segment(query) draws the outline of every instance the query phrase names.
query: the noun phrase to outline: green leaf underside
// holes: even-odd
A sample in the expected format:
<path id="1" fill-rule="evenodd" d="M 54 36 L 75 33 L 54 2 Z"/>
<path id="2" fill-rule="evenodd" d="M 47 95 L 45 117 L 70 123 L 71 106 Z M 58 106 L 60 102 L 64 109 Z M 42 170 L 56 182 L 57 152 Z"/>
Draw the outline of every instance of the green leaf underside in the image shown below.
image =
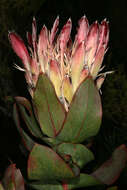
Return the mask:
<path id="1" fill-rule="evenodd" d="M 75 94 L 72 100 L 69 111 L 66 118 L 62 129 L 57 138 L 65 142 L 71 142 L 78 143 L 82 142 L 86 139 L 97 134 L 98 131 L 101 123 L 101 119 L 102 113 L 100 96 L 98 91 L 94 84 L 94 81 L 90 78 L 88 78 L 80 85 Z"/>
<path id="2" fill-rule="evenodd" d="M 28 176 L 30 180 L 36 180 L 40 181 L 41 180 L 44 182 L 46 182 L 50 180 L 60 180 L 73 178 L 75 177 L 73 172 L 71 168 L 66 164 L 62 158 L 60 158 L 58 154 L 51 149 L 45 146 L 40 145 L 36 144 L 33 148 L 30 154 L 28 161 Z"/>
<path id="3" fill-rule="evenodd" d="M 47 76 L 43 74 L 44 75 L 40 75 L 38 80 L 35 92 L 34 91 L 33 104 L 35 109 L 35 113 L 37 117 L 41 127 L 42 131 L 47 135 L 51 137 L 57 136 L 56 135 L 61 128 L 63 121 L 65 117 L 65 112 L 64 108 L 60 102 L 56 95 L 55 90 L 51 82 Z"/>
<path id="4" fill-rule="evenodd" d="M 108 160 L 94 172 L 93 172 L 92 176 L 96 177 L 99 180 L 105 184 L 110 185 L 114 183 L 118 178 L 121 172 L 125 166 L 127 161 L 127 147 L 124 145 L 120 145 L 113 153 L 111 158 Z"/>
<path id="5" fill-rule="evenodd" d="M 35 143 L 34 142 L 27 134 L 22 128 L 21 129 L 20 122 L 18 112 L 17 106 L 18 105 L 14 104 L 13 111 L 13 116 L 17 129 L 21 136 L 23 145 L 24 145 L 27 150 L 30 151 Z"/>
<path id="6" fill-rule="evenodd" d="M 67 190 L 70 190 L 78 188 L 93 186 L 102 185 L 102 183 L 100 182 L 92 176 L 87 174 L 82 174 L 81 172 L 80 176 L 73 179 L 71 179 L 66 182 L 67 184 Z M 40 182 L 40 184 L 33 184 L 35 185 L 31 184 L 33 185 L 29 185 L 37 190 L 42 190 L 40 189 L 47 190 L 63 190 L 62 184 L 60 184 L 56 182 L 56 184 L 44 184 Z"/>
<path id="7" fill-rule="evenodd" d="M 101 185 L 103 184 L 92 176 L 87 174 L 85 174 L 81 173 L 79 177 L 78 178 L 69 180 L 68 186 L 68 190 L 72 190 L 72 189 L 85 187 L 94 186 Z"/>
<path id="8" fill-rule="evenodd" d="M 25 123 L 32 135 L 38 138 L 42 138 L 43 137 L 41 129 L 39 127 L 39 125 L 38 125 L 33 113 L 32 107 L 30 103 L 26 98 L 22 97 L 17 97 L 15 98 L 17 103 L 19 107 L 19 109 L 21 113 L 21 115 Z M 26 111 L 27 109 L 28 113 Z M 28 114 L 29 112 L 29 116 Z"/>
<path id="9" fill-rule="evenodd" d="M 73 162 L 77 164 L 80 168 L 83 168 L 85 165 L 86 164 L 94 159 L 94 156 L 92 152 L 87 148 L 83 145 L 79 144 L 63 143 L 59 145 L 57 150 L 60 155 L 62 156 L 62 154 L 69 155 L 71 155 Z"/>

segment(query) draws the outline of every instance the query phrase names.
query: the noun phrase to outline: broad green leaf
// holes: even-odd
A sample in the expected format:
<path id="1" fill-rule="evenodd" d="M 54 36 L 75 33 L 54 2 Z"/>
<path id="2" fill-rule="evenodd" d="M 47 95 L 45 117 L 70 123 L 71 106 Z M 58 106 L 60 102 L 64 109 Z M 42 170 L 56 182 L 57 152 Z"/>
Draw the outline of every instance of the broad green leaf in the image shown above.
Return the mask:
<path id="1" fill-rule="evenodd" d="M 70 155 L 73 162 L 77 164 L 80 168 L 83 168 L 85 164 L 86 164 L 95 158 L 94 157 L 94 156 L 92 152 L 87 148 L 84 145 L 80 144 L 64 143 L 63 143 L 59 145 L 57 149 L 57 151 L 61 156 L 64 155 L 62 156 Z"/>
<path id="2" fill-rule="evenodd" d="M 32 148 L 35 143 L 34 142 L 27 134 L 23 129 L 22 127 L 21 129 L 19 115 L 18 111 L 17 106 L 18 105 L 14 104 L 13 109 L 13 116 L 17 129 L 21 136 L 22 140 L 22 142 L 25 147 L 28 151 L 31 151 Z"/>
<path id="3" fill-rule="evenodd" d="M 84 81 L 83 81 L 77 90 L 73 97 L 72 101 L 70 105 L 70 108 L 67 115 L 63 125 L 62 129 L 58 135 L 57 138 L 65 142 L 72 142 L 77 143 L 82 142 L 88 138 L 92 136 L 96 135 L 99 129 L 101 122 L 102 113 L 100 96 L 98 91 L 96 87 L 95 86 L 94 81 L 90 78 L 88 78 Z"/>
<path id="4" fill-rule="evenodd" d="M 109 185 L 113 184 L 118 178 L 120 175 L 120 174 L 124 168 L 127 162 L 127 148 L 124 144 L 122 145 L 121 145 L 117 148 L 116 149 L 113 153 L 111 158 L 108 160 L 94 172 L 92 174 L 95 178 L 99 180 L 103 183 Z"/>
<path id="5" fill-rule="evenodd" d="M 80 176 L 73 179 L 67 180 L 66 183 L 61 183 L 61 185 L 56 182 L 55 184 L 44 184 L 40 182 L 40 184 L 32 184 L 31 186 L 31 184 L 29 185 L 37 190 L 61 190 L 65 189 L 69 190 L 86 187 L 94 186 L 103 185 L 103 184 L 92 176 L 87 174 L 80 174 Z"/>
<path id="6" fill-rule="evenodd" d="M 32 135 L 38 138 L 41 138 L 42 140 L 43 135 L 41 130 L 37 122 L 33 113 L 32 107 L 30 103 L 26 98 L 22 97 L 15 97 L 15 99 L 19 107 L 19 109 L 21 113 L 21 115 L 25 123 Z"/>
<path id="7" fill-rule="evenodd" d="M 37 117 L 41 127 L 42 131 L 47 135 L 51 137 L 55 137 L 60 129 L 61 129 L 62 124 L 65 117 L 65 112 L 64 108 L 60 102 L 56 95 L 55 90 L 51 82 L 47 76 L 43 74 L 44 75 L 40 75 L 38 80 L 34 94 L 33 101 L 34 108 L 36 116 Z"/>
<path id="8" fill-rule="evenodd" d="M 55 138 L 44 137 L 43 140 L 43 141 L 51 147 L 54 147 L 61 143 L 61 141 L 60 141 Z"/>
<path id="9" fill-rule="evenodd" d="M 72 179 L 68 181 L 67 189 L 70 190 L 78 188 L 86 187 L 93 186 L 101 185 L 103 184 L 92 176 L 87 174 L 83 174 L 81 173 L 79 177 L 74 179 Z"/>
<path id="10" fill-rule="evenodd" d="M 30 154 L 28 161 L 28 178 L 31 180 L 36 180 L 40 181 L 41 180 L 45 182 L 45 181 L 54 180 L 60 180 L 73 178 L 75 177 L 73 172 L 72 170 L 64 161 L 58 154 L 48 147 L 36 144 L 33 148 Z"/>

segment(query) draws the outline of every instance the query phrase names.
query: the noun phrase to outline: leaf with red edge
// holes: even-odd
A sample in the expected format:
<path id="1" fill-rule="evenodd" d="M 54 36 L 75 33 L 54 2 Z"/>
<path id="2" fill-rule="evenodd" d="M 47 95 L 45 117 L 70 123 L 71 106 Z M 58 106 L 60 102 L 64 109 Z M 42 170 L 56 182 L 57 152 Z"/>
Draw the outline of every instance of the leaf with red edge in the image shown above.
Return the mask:
<path id="1" fill-rule="evenodd" d="M 38 123 L 37 122 L 34 115 L 31 104 L 26 98 L 22 97 L 15 97 L 16 103 L 18 104 L 19 110 L 24 121 L 28 129 L 31 133 L 34 136 L 38 138 L 41 138 L 42 140 L 43 135 Z"/>
<path id="2" fill-rule="evenodd" d="M 83 168 L 86 164 L 94 159 L 94 156 L 92 152 L 87 148 L 83 145 L 81 144 L 65 143 L 61 143 L 61 144 L 57 146 L 57 151 L 63 158 L 67 156 L 70 156 L 73 162 L 74 163 L 81 168 Z"/>
<path id="3" fill-rule="evenodd" d="M 60 184 L 57 182 L 56 182 L 53 184 L 44 184 L 41 182 L 37 184 L 36 182 L 29 185 L 32 187 L 37 190 L 42 190 L 40 189 L 47 190 L 69 190 L 86 187 L 96 186 L 103 185 L 102 183 L 101 183 L 96 179 L 92 176 L 90 175 L 81 173 L 80 176 L 73 179 L 67 180 Z"/>
<path id="4" fill-rule="evenodd" d="M 103 183 L 109 185 L 113 184 L 119 177 L 127 162 L 127 147 L 123 144 L 121 145 L 117 148 L 116 149 L 113 153 L 111 158 L 108 160 L 94 172 L 92 174 L 95 178 L 99 180 Z"/>
<path id="5" fill-rule="evenodd" d="M 24 184 L 24 180 L 21 173 L 19 169 L 16 168 L 15 164 L 12 164 L 6 169 L 4 177 L 3 182 L 5 189 L 12 190 L 23 190 L 25 189 Z"/>
<path id="6" fill-rule="evenodd" d="M 21 128 L 20 123 L 19 115 L 17 106 L 18 105 L 14 104 L 13 111 L 13 116 L 17 129 L 21 136 L 23 145 L 24 145 L 27 150 L 30 151 L 32 148 L 34 144 L 33 140 L 29 137 L 25 131 Z"/>
<path id="7" fill-rule="evenodd" d="M 54 87 L 49 79 L 46 75 L 40 75 L 37 83 L 33 98 L 33 102 L 35 113 L 36 116 L 39 122 L 41 128 L 44 133 L 50 137 L 55 137 L 60 129 L 61 129 L 61 127 L 65 117 L 65 110 L 58 98 L 57 98 Z"/>
<path id="8" fill-rule="evenodd" d="M 88 187 L 101 185 L 103 184 L 92 176 L 88 174 L 85 174 L 81 173 L 80 176 L 74 179 L 69 180 L 68 183 L 67 185 L 66 183 L 67 190 L 70 190 L 79 188 Z"/>
<path id="9" fill-rule="evenodd" d="M 79 87 L 74 95 L 68 112 L 63 125 L 62 129 L 56 138 L 64 142 L 72 142 L 77 143 L 82 142 L 88 138 L 96 135 L 100 127 L 102 114 L 101 103 L 100 96 L 98 91 L 95 85 L 93 80 L 90 78 L 88 78 L 84 81 L 83 81 Z"/>
<path id="10" fill-rule="evenodd" d="M 70 179 L 75 177 L 75 176 L 72 170 L 69 166 L 69 165 L 65 163 L 63 159 L 55 152 L 50 148 L 42 145 L 35 144 L 29 156 L 28 161 L 28 178 L 31 180 L 35 180 L 42 181 L 42 183 L 49 183 L 50 180 L 57 180 Z"/>

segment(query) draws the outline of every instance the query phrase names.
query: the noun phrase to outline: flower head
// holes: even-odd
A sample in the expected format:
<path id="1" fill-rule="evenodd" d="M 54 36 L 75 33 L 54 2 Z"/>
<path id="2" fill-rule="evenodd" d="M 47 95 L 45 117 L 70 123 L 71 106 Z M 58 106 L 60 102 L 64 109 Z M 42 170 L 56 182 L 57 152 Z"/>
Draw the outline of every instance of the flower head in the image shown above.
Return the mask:
<path id="1" fill-rule="evenodd" d="M 12 32 L 9 33 L 9 37 L 12 47 L 17 55 L 19 56 L 23 63 L 23 69 L 18 66 L 16 67 L 25 71 L 25 77 L 29 87 L 30 94 L 33 96 L 37 81 L 40 73 L 45 73 L 49 77 L 53 84 L 57 95 L 60 100 L 64 102 L 65 107 L 70 103 L 75 92 L 80 83 L 84 80 L 89 76 L 90 76 L 95 80 L 97 77 L 102 65 L 102 63 L 107 46 L 109 35 L 109 31 L 108 22 L 105 20 L 103 20 L 100 25 L 96 20 L 90 27 L 87 18 L 84 16 L 79 20 L 77 32 L 74 42 L 72 43 L 70 35 L 71 33 L 72 23 L 70 18 L 62 29 L 59 35 L 57 35 L 59 22 L 59 17 L 57 17 L 50 32 L 49 32 L 44 24 L 41 30 L 38 39 L 37 38 L 36 20 L 33 17 L 32 30 L 32 35 L 29 33 L 27 33 L 28 44 L 29 53 L 23 41 L 16 33 Z"/>

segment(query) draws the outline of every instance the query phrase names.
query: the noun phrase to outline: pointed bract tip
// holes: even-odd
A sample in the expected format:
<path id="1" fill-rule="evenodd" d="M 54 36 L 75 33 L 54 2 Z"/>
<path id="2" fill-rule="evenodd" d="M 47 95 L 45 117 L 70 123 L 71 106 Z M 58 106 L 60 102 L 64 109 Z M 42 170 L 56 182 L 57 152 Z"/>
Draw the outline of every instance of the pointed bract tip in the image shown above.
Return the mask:
<path id="1" fill-rule="evenodd" d="M 12 34 L 16 34 L 16 33 L 13 29 L 12 31 L 8 31 L 8 37 L 10 41 L 10 35 Z"/>
<path id="2" fill-rule="evenodd" d="M 95 21 L 95 23 L 94 21 L 90 27 L 90 31 L 92 29 L 99 28 L 99 26 L 98 21 Z"/>
<path id="3" fill-rule="evenodd" d="M 93 31 L 97 31 L 99 28 L 99 26 L 98 21 L 95 21 L 90 27 L 90 28 L 89 32 Z"/>
<path id="4" fill-rule="evenodd" d="M 35 20 L 35 16 L 33 16 L 33 20 Z"/>
<path id="5" fill-rule="evenodd" d="M 45 24 L 44 24 L 42 28 L 42 30 L 46 30 L 47 28 Z"/>
<path id="6" fill-rule="evenodd" d="M 83 46 L 85 43 L 84 39 L 81 43 Z"/>
<path id="7" fill-rule="evenodd" d="M 101 25 L 106 24 L 104 25 L 108 25 L 108 22 L 105 18 L 103 21 L 102 19 Z"/>
<path id="8" fill-rule="evenodd" d="M 12 31 L 8 30 L 8 35 L 14 31 Z"/>
<path id="9" fill-rule="evenodd" d="M 67 22 L 68 23 L 72 23 L 72 21 L 70 17 Z"/>
<path id="10" fill-rule="evenodd" d="M 59 20 L 59 15 L 57 15 L 56 20 Z"/>
<path id="11" fill-rule="evenodd" d="M 46 28 L 46 25 L 44 23 L 43 28 Z"/>
<path id="12" fill-rule="evenodd" d="M 87 18 L 85 14 L 84 14 L 83 18 Z"/>
<path id="13" fill-rule="evenodd" d="M 78 24 L 79 22 L 79 26 L 81 22 L 84 21 L 88 22 L 87 18 L 85 17 L 87 16 L 82 16 L 79 20 Z"/>

